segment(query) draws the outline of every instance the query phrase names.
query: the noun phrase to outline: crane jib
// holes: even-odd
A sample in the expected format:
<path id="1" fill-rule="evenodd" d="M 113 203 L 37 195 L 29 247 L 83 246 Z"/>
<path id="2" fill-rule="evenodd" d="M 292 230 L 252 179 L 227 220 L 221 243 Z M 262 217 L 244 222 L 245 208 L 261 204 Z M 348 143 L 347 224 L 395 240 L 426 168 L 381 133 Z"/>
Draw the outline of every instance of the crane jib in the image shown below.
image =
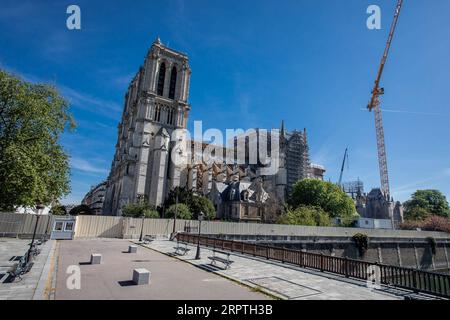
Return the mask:
<path id="1" fill-rule="evenodd" d="M 375 97 L 379 95 L 379 85 L 382 74 L 388 55 L 394 34 L 402 6 L 403 0 L 398 0 L 393 21 L 390 30 L 388 38 L 381 62 L 379 68 L 375 82 L 374 88 L 372 91 L 372 95 L 371 100 L 367 108 L 371 111 L 375 106 Z"/>

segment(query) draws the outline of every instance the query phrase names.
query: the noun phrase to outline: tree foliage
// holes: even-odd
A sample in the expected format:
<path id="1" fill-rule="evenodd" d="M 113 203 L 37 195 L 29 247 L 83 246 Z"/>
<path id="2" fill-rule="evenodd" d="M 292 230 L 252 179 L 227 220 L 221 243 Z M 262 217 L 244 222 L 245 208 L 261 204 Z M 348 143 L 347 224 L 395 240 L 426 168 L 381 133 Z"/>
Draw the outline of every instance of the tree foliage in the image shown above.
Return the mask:
<path id="1" fill-rule="evenodd" d="M 204 219 L 209 220 L 213 219 L 217 216 L 216 215 L 215 209 L 213 203 L 207 198 L 203 196 L 196 196 L 198 197 L 193 197 L 191 201 L 188 205 L 189 209 L 193 213 L 193 217 L 194 219 L 198 219 L 198 214 L 202 211 L 204 215 Z"/>
<path id="2" fill-rule="evenodd" d="M 174 189 L 170 190 L 167 198 L 165 202 L 165 206 L 168 207 L 176 203 L 177 201 L 177 196 L 178 198 L 178 203 L 180 203 L 189 204 L 195 196 L 193 192 L 193 191 L 186 189 L 188 188 L 180 187 L 175 187 Z"/>
<path id="3" fill-rule="evenodd" d="M 431 216 L 431 214 L 427 209 L 420 207 L 410 207 L 404 212 L 404 216 L 406 220 L 420 221 L 424 221 L 426 219 Z"/>
<path id="4" fill-rule="evenodd" d="M 123 206 L 122 209 L 122 215 L 126 217 L 130 217 L 139 218 L 144 216 L 147 218 L 159 218 L 159 213 L 150 205 L 146 202 L 141 202 L 137 203 L 129 203 Z"/>
<path id="5" fill-rule="evenodd" d="M 173 218 L 176 214 L 177 219 L 182 219 L 189 220 L 193 218 L 193 215 L 190 210 L 188 206 L 182 203 L 170 205 L 166 212 L 167 217 Z"/>
<path id="6" fill-rule="evenodd" d="M 300 205 L 300 206 L 294 209 L 289 208 L 286 212 L 279 217 L 277 221 L 278 224 L 301 225 L 312 226 L 331 226 L 331 221 L 329 215 L 320 207 Z"/>
<path id="7" fill-rule="evenodd" d="M 67 211 L 65 207 L 65 206 L 60 205 L 56 205 L 52 207 L 50 213 L 53 215 L 67 215 Z"/>
<path id="8" fill-rule="evenodd" d="M 360 233 L 356 233 L 352 238 L 358 250 L 360 257 L 364 256 L 364 255 L 368 248 L 369 240 L 368 236 L 366 234 Z"/>
<path id="9" fill-rule="evenodd" d="M 345 218 L 354 216 L 356 213 L 356 209 L 353 200 L 335 184 L 315 179 L 303 179 L 294 184 L 293 191 L 290 199 L 290 203 L 292 207 L 296 208 L 300 206 L 308 206 L 319 207 L 329 215 L 329 217 L 338 217 Z"/>
<path id="10" fill-rule="evenodd" d="M 74 128 L 74 121 L 68 110 L 68 104 L 55 88 L 48 85 L 28 83 L 0 70 L 0 184 L 1 188 L 0 199 L 0 209 L 10 210 L 17 206 L 33 206 L 38 202 L 48 204 L 61 197 L 68 194 L 70 190 L 69 179 L 70 170 L 67 155 L 59 143 L 60 135 L 68 128 Z"/>
<path id="11" fill-rule="evenodd" d="M 72 215 L 76 216 L 79 215 L 93 215 L 93 213 L 91 209 L 87 205 L 83 204 L 78 206 L 77 206 L 70 210 L 69 214 Z"/>
<path id="12" fill-rule="evenodd" d="M 145 218 L 154 218 L 152 219 L 160 218 L 159 212 L 157 210 L 151 209 L 146 209 L 143 211 Z"/>
<path id="13" fill-rule="evenodd" d="M 189 210 L 192 214 L 192 219 L 198 219 L 198 215 L 201 211 L 205 214 L 204 218 L 208 220 L 215 218 L 216 214 L 215 209 L 213 204 L 207 197 L 195 195 L 192 191 L 185 188 L 180 187 L 176 187 L 170 191 L 165 204 L 166 206 L 170 206 L 175 204 L 178 196 L 178 203 L 188 205 Z"/>
<path id="14" fill-rule="evenodd" d="M 444 194 L 437 190 L 417 190 L 412 196 L 410 200 L 406 201 L 404 204 L 404 215 L 406 220 L 424 220 L 430 216 L 434 215 L 448 218 L 450 215 L 450 211 L 449 204 Z"/>
<path id="15" fill-rule="evenodd" d="M 408 220 L 400 224 L 398 228 L 405 230 L 414 230 L 419 229 L 427 231 L 438 231 L 450 233 L 450 219 L 443 217 L 434 215 L 426 218 L 423 221 L 419 220 Z"/>

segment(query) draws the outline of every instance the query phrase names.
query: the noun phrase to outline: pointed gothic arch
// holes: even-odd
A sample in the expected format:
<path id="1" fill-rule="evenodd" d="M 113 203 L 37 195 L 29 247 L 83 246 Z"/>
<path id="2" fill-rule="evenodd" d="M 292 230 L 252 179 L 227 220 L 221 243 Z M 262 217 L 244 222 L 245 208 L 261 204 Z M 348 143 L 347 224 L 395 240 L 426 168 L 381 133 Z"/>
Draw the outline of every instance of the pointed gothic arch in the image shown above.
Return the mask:
<path id="1" fill-rule="evenodd" d="M 158 77 L 157 90 L 157 94 L 161 96 L 163 95 L 164 89 L 165 75 L 166 71 L 166 67 L 164 62 L 160 65 Z"/>
<path id="2" fill-rule="evenodd" d="M 170 99 L 174 99 L 175 95 L 176 84 L 177 80 L 177 69 L 174 65 L 171 71 L 170 83 L 169 92 L 169 97 Z"/>

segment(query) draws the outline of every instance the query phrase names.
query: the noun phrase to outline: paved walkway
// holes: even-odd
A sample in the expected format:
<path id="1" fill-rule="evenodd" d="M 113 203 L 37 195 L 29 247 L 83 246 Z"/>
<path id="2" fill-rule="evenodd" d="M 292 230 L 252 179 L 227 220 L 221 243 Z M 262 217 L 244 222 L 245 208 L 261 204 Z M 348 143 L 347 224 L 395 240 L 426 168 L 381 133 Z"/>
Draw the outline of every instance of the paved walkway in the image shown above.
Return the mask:
<path id="1" fill-rule="evenodd" d="M 43 245 L 39 246 L 41 249 L 41 253 L 35 258 L 33 267 L 28 273 L 22 276 L 22 280 L 16 279 L 14 282 L 6 283 L 8 276 L 7 272 L 18 259 L 25 254 L 29 247 L 30 239 L 25 240 L 13 238 L 0 238 L 0 300 L 30 300 L 36 297 L 42 293 L 41 289 L 47 278 L 47 264 L 48 258 L 54 248 L 55 241 L 49 240 Z"/>
<path id="2" fill-rule="evenodd" d="M 177 257 L 180 259 L 204 269 L 269 293 L 282 299 L 303 300 L 382 300 L 403 299 L 402 295 L 395 295 L 390 292 L 368 289 L 364 282 L 299 268 L 294 266 L 290 267 L 279 263 L 271 263 L 266 260 L 233 253 L 230 259 L 234 262 L 228 270 L 223 270 L 219 268 L 211 266 L 208 257 L 212 255 L 212 250 L 201 247 L 201 260 L 194 260 L 196 250 L 194 246 L 189 246 L 191 249 L 187 255 Z M 165 240 L 156 240 L 145 246 L 167 254 L 172 254 L 174 251 L 173 247 L 176 246 L 176 242 Z"/>
<path id="3" fill-rule="evenodd" d="M 93 240 L 81 240 L 59 241 L 55 299 L 134 299 L 164 299 L 183 300 L 187 299 L 200 300 L 215 299 L 219 300 L 242 299 L 257 300 L 270 298 L 266 295 L 255 291 L 210 272 L 206 272 L 189 264 L 147 248 L 138 246 L 138 252 L 134 254 L 126 253 L 131 242 L 127 240 L 113 239 L 95 239 Z M 66 285 L 68 275 L 67 268 L 72 265 L 79 266 L 81 273 L 81 288 L 69 290 Z M 131 281 L 134 268 L 147 268 L 151 273 L 151 285 L 132 285 Z M 102 253 L 102 265 L 88 265 L 91 253 Z"/>

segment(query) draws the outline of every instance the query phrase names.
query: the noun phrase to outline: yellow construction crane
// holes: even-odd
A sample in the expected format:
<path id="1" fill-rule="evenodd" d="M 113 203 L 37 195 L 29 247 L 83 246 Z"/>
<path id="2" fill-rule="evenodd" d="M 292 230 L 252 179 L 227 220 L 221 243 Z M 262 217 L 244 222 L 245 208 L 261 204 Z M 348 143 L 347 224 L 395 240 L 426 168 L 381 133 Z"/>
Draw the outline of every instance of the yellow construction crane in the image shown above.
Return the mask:
<path id="1" fill-rule="evenodd" d="M 382 121 L 382 113 L 380 107 L 379 95 L 384 94 L 384 88 L 379 87 L 381 77 L 388 55 L 394 34 L 400 13 L 403 4 L 403 0 L 398 0 L 393 21 L 390 30 L 389 35 L 375 82 L 374 88 L 372 91 L 371 101 L 367 107 L 369 111 L 374 110 L 375 118 L 376 133 L 379 165 L 381 184 L 381 188 L 387 196 L 390 196 L 389 178 L 388 173 L 385 145 L 384 131 Z"/>

